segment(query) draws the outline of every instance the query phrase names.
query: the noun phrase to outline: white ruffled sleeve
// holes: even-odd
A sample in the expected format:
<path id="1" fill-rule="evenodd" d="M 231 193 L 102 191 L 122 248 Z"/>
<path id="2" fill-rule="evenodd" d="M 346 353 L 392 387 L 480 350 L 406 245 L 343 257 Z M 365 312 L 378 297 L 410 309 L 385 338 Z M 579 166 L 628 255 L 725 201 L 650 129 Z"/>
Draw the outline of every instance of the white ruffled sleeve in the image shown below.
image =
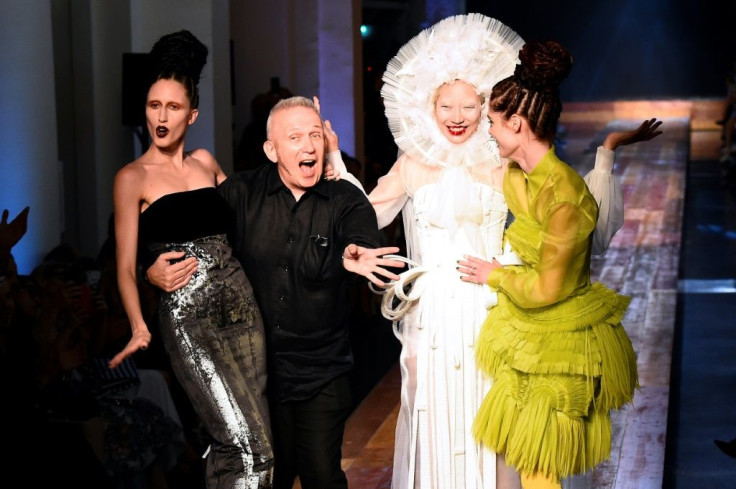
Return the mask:
<path id="1" fill-rule="evenodd" d="M 401 157 L 386 175 L 379 178 L 376 186 L 368 197 L 376 213 L 379 229 L 386 227 L 393 221 L 402 209 L 408 198 L 400 173 Z M 327 153 L 327 159 L 335 172 L 335 178 L 345 179 L 365 193 L 365 190 L 360 181 L 346 169 L 339 150 Z"/>
<path id="2" fill-rule="evenodd" d="M 598 204 L 599 210 L 599 216 L 593 236 L 592 249 L 592 254 L 603 254 L 608 248 L 611 240 L 614 235 L 622 226 L 624 222 L 624 213 L 622 192 L 618 181 L 612 174 L 614 155 L 614 151 L 598 146 L 594 168 L 584 178 L 586 184 Z"/>
<path id="3" fill-rule="evenodd" d="M 406 190 L 401 173 L 401 166 L 403 158 L 400 158 L 392 167 L 389 172 L 378 179 L 376 187 L 371 192 L 368 197 L 376 212 L 379 230 L 385 227 L 392 222 L 403 208 L 409 197 Z"/>
<path id="4" fill-rule="evenodd" d="M 365 190 L 360 181 L 355 176 L 348 172 L 342 158 L 340 150 L 329 152 L 326 156 L 327 161 L 330 165 L 335 173 L 335 178 L 344 179 L 356 186 L 365 194 Z"/>

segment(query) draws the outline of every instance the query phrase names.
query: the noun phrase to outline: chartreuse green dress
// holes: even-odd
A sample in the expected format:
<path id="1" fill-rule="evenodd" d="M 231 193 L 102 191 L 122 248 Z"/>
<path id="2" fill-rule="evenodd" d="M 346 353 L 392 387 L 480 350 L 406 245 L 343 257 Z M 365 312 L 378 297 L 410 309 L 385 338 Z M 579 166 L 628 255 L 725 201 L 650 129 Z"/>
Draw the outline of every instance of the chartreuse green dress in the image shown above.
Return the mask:
<path id="1" fill-rule="evenodd" d="M 609 457 L 611 442 L 610 410 L 619 408 L 632 400 L 638 381 L 635 353 L 621 321 L 631 300 L 597 283 L 590 283 L 591 234 L 596 226 L 598 207 L 581 177 L 557 157 L 553 146 L 529 175 L 515 163 L 510 163 L 504 183 L 505 199 L 515 219 L 506 232 L 506 239 L 525 264 L 496 269 L 489 275 L 488 284 L 499 292 L 498 305 L 490 309 L 480 334 L 476 352 L 478 365 L 494 378 L 494 383 L 481 405 L 473 425 L 473 435 L 494 451 L 505 455 L 506 461 L 522 473 L 541 473 L 557 479 L 585 472 Z"/>

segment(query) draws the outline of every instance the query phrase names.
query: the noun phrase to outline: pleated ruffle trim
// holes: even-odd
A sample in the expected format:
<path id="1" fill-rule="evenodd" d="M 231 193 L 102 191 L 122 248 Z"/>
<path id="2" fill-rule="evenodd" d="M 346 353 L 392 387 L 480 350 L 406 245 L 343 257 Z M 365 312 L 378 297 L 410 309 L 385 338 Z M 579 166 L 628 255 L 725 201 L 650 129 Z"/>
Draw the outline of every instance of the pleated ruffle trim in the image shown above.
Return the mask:
<path id="1" fill-rule="evenodd" d="M 477 439 L 496 452 L 504 454 L 508 463 L 523 473 L 541 472 L 550 477 L 561 478 L 587 471 L 609 457 L 611 441 L 610 410 L 619 408 L 631 401 L 638 384 L 636 359 L 632 344 L 621 323 L 630 299 L 614 292 L 600 284 L 594 284 L 581 293 L 559 304 L 534 310 L 522 310 L 499 293 L 499 304 L 492 310 L 483 326 L 477 345 L 476 355 L 479 367 L 494 378 L 494 384 L 481 406 L 473 425 L 473 434 Z"/>
<path id="2" fill-rule="evenodd" d="M 545 308 L 521 309 L 500 293 L 498 306 L 491 309 L 479 335 L 476 354 L 478 364 L 489 374 L 493 376 L 501 362 L 523 372 L 544 374 L 549 373 L 575 374 L 598 377 L 602 375 L 603 348 L 612 348 L 617 352 L 628 349 L 633 357 L 633 350 L 621 322 L 630 301 L 628 297 L 620 295 L 598 283 L 587 288 L 584 292 L 562 302 Z M 597 335 L 598 329 L 603 326 L 613 331 L 611 335 L 608 330 Z M 624 344 L 624 346 L 602 345 L 601 341 Z"/>
<path id="3" fill-rule="evenodd" d="M 484 445 L 497 453 L 504 454 L 506 462 L 522 474 L 542 473 L 547 477 L 559 479 L 587 472 L 601 462 L 609 458 L 612 437 L 610 416 L 608 412 L 593 411 L 585 418 L 571 418 L 553 408 L 552 398 L 541 393 L 520 409 L 512 396 L 495 385 L 484 401 L 474 422 L 473 433 Z"/>

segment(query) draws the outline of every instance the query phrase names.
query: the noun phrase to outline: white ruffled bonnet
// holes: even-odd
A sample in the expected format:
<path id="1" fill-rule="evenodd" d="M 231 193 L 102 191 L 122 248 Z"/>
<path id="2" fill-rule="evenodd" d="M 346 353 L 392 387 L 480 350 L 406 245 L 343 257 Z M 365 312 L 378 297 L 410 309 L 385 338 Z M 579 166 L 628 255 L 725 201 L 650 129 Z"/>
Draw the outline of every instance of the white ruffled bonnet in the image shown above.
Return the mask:
<path id="1" fill-rule="evenodd" d="M 388 63 L 381 92 L 390 129 L 399 148 L 413 158 L 432 166 L 470 166 L 491 159 L 500 165 L 497 145 L 488 134 L 487 101 L 494 84 L 511 75 L 519 61 L 518 53 L 524 43 L 523 39 L 510 28 L 496 19 L 476 13 L 449 17 L 424 30 L 404 45 Z M 434 96 L 438 88 L 445 83 L 458 79 L 470 83 L 484 99 L 479 129 L 463 144 L 452 144 L 441 132 L 434 118 Z"/>

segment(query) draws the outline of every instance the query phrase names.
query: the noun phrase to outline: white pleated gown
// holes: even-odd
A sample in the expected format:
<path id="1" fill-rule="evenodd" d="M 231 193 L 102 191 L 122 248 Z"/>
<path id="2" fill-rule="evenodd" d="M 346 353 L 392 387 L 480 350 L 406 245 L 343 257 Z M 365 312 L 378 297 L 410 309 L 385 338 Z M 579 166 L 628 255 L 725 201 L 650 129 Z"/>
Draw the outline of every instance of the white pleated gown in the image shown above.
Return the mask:
<path id="1" fill-rule="evenodd" d="M 457 261 L 467 254 L 486 259 L 501 254 L 503 232 L 507 214 L 507 208 L 502 193 L 485 184 L 474 182 L 470 188 L 469 201 L 480 202 L 476 215 L 445 225 L 433 221 L 431 208 L 444 194 L 453 190 L 443 188 L 444 179 L 421 186 L 403 208 L 404 227 L 409 249 L 409 258 L 426 270 L 413 285 L 421 289 L 421 298 L 413 304 L 401 321 L 393 325 L 402 346 L 400 360 L 402 379 L 401 405 L 396 428 L 394 467 L 392 489 L 495 489 L 496 467 L 495 454 L 476 443 L 471 434 L 472 422 L 480 404 L 490 387 L 491 381 L 476 368 L 474 347 L 476 338 L 494 298 L 489 286 L 466 283 L 460 280 Z"/>

